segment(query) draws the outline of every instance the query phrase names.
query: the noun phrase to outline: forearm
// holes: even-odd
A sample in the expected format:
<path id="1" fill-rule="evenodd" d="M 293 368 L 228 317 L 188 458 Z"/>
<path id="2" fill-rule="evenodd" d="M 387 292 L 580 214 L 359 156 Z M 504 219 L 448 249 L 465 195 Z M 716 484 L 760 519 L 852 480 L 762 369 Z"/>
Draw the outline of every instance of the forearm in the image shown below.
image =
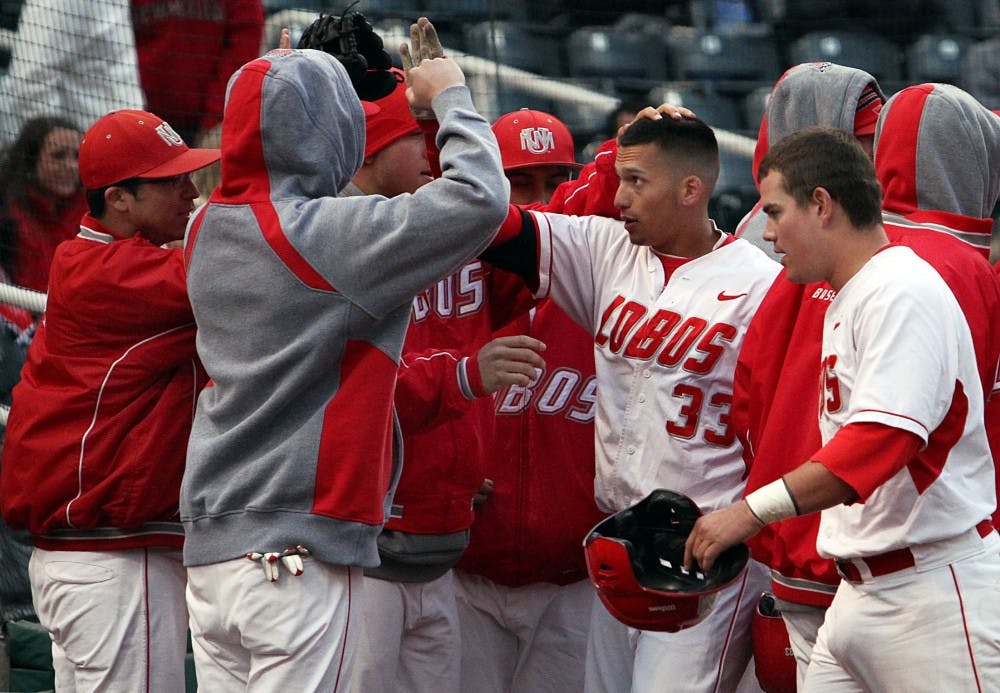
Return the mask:
<path id="1" fill-rule="evenodd" d="M 848 503 L 856 500 L 857 494 L 851 486 L 835 475 L 819 462 L 809 460 L 784 476 L 784 481 L 800 515 L 810 514 L 843 503 Z"/>

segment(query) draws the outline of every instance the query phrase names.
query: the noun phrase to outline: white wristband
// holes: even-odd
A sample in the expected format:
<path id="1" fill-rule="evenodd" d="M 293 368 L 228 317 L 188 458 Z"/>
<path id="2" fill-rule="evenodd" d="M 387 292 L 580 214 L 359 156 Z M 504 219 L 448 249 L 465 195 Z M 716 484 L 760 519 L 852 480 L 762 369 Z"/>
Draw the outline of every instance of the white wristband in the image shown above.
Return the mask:
<path id="1" fill-rule="evenodd" d="M 775 481 L 747 495 L 744 499 L 751 511 L 762 523 L 766 524 L 791 518 L 798 515 L 797 505 L 782 477 Z"/>

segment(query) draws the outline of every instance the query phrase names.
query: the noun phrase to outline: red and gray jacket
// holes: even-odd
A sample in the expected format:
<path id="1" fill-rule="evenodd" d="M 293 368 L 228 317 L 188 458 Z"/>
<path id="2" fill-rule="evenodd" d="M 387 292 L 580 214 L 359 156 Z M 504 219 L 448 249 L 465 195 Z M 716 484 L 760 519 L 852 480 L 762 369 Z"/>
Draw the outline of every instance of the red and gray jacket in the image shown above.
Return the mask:
<path id="1" fill-rule="evenodd" d="M 60 245 L 55 254 L 46 312 L 30 347 L 20 383 L 15 387 L 0 470 L 0 495 L 4 519 L 11 527 L 30 530 L 38 547 L 63 550 L 99 550 L 155 546 L 180 547 L 184 540 L 178 512 L 178 496 L 197 394 L 207 380 L 195 352 L 195 323 L 187 297 L 181 250 L 157 247 L 139 236 L 118 240 L 90 215 L 84 217 L 79 236 Z"/>
<path id="2" fill-rule="evenodd" d="M 380 563 L 376 540 L 383 527 L 399 477 L 400 439 L 393 409 L 397 372 L 413 298 L 420 290 L 457 271 L 490 242 L 506 211 L 509 191 L 489 124 L 474 110 L 468 88 L 456 86 L 441 91 L 432 102 L 440 127 L 437 136 L 444 174 L 410 195 L 337 197 L 362 165 L 365 139 L 364 114 L 345 69 L 334 57 L 316 50 L 274 51 L 244 66 L 230 79 L 223 130 L 221 184 L 191 222 L 187 242 L 189 294 L 198 326 L 198 351 L 213 382 L 199 397 L 181 493 L 181 512 L 186 532 L 185 561 L 189 566 L 215 563 L 254 552 L 304 544 L 318 561 L 372 568 Z"/>

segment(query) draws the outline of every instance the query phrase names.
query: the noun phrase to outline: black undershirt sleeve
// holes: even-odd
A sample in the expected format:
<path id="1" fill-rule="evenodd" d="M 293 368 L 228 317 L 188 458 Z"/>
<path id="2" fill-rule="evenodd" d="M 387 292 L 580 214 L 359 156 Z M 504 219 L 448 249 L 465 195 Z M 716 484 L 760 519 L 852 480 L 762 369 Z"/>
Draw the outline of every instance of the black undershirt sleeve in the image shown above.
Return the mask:
<path id="1" fill-rule="evenodd" d="M 538 233 L 533 217 L 524 210 L 519 210 L 521 215 L 521 228 L 518 234 L 509 240 L 497 245 L 489 247 L 480 254 L 479 258 L 497 267 L 522 277 L 531 291 L 537 291 L 539 283 L 538 272 Z"/>

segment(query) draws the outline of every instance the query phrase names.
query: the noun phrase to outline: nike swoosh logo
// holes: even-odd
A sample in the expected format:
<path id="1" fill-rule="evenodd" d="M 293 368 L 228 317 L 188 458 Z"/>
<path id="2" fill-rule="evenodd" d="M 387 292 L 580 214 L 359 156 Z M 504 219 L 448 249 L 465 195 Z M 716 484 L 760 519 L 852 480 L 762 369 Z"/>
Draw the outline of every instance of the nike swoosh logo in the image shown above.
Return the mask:
<path id="1" fill-rule="evenodd" d="M 732 294 L 734 295 L 727 294 L 723 291 L 718 294 L 717 299 L 720 301 L 724 301 L 733 300 L 744 297 L 748 295 L 748 293 Z"/>

